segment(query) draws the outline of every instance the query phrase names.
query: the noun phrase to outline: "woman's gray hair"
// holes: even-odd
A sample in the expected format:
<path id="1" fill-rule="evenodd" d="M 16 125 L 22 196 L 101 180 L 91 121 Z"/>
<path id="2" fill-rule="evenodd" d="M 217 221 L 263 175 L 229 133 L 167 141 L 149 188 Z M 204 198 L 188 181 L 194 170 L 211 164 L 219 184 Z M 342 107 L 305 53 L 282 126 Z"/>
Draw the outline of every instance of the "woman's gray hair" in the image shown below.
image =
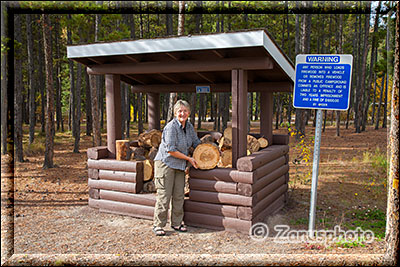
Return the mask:
<path id="1" fill-rule="evenodd" d="M 188 109 L 189 113 L 191 112 L 190 105 L 187 101 L 183 100 L 178 100 L 175 104 L 173 108 L 174 113 L 175 117 L 178 110 L 181 106 L 183 106 Z"/>

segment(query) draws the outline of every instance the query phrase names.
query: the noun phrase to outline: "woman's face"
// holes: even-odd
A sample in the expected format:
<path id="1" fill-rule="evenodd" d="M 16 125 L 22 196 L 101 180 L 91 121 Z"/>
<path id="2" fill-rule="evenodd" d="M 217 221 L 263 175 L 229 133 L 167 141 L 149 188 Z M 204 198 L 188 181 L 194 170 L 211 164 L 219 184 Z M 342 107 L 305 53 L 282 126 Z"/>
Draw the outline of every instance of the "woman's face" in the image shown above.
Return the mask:
<path id="1" fill-rule="evenodd" d="M 184 106 L 182 104 L 179 109 L 176 112 L 176 116 L 180 123 L 184 125 L 190 114 L 189 110 Z"/>

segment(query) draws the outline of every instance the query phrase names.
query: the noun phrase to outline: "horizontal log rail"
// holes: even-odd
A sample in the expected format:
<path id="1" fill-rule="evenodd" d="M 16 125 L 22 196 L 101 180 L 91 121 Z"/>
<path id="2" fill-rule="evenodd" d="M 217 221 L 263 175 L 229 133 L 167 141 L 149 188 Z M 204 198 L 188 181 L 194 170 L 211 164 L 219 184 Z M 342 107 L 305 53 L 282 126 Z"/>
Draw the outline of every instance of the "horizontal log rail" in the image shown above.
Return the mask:
<path id="1" fill-rule="evenodd" d="M 289 150 L 289 146 L 287 145 L 273 145 L 256 152 L 255 151 L 252 155 L 242 157 L 237 160 L 237 169 L 240 171 L 245 171 L 249 172 L 253 171 L 263 165 L 275 159 L 280 156 L 287 154 Z"/>
<path id="2" fill-rule="evenodd" d="M 251 197 L 234 194 L 223 193 L 204 191 L 194 190 L 190 190 L 189 195 L 189 200 L 204 202 L 220 204 L 225 204 L 243 206 L 254 206 L 256 202 L 255 197 Z"/>
<path id="3" fill-rule="evenodd" d="M 268 174 L 258 179 L 256 183 L 252 184 L 240 183 L 238 183 L 238 193 L 241 195 L 247 196 L 251 196 L 261 190 L 270 183 L 277 179 L 281 176 L 286 174 L 287 173 L 289 169 L 289 165 L 285 164 L 276 169 Z"/>
<path id="4" fill-rule="evenodd" d="M 206 214 L 222 216 L 226 217 L 237 218 L 237 206 L 211 203 L 200 202 L 198 201 L 194 201 L 186 199 L 184 203 L 184 208 L 185 212 L 191 212 L 202 213 Z"/>
<path id="5" fill-rule="evenodd" d="M 143 184 L 141 183 L 136 183 L 126 182 L 107 180 L 102 180 L 88 179 L 88 184 L 89 188 L 102 189 L 110 190 L 115 191 L 133 193 L 138 193 L 142 190 Z"/>
<path id="6" fill-rule="evenodd" d="M 196 190 L 207 191 L 216 192 L 227 193 L 236 194 L 237 192 L 237 183 L 220 181 L 206 180 L 202 179 L 190 178 L 189 181 L 189 186 L 190 190 Z"/>
<path id="7" fill-rule="evenodd" d="M 100 146 L 98 147 L 92 147 L 87 149 L 87 155 L 89 159 L 94 159 L 94 160 L 107 158 L 109 153 L 107 147 L 108 146 Z"/>
<path id="8" fill-rule="evenodd" d="M 102 199 L 129 203 L 154 207 L 156 202 L 156 195 L 154 194 L 135 194 L 131 193 L 108 190 L 101 189 L 100 191 L 99 189 L 99 197 Z"/>
<path id="9" fill-rule="evenodd" d="M 143 175 L 141 175 L 136 172 L 115 171 L 113 170 L 99 170 L 99 179 L 106 180 L 110 180 L 127 182 L 136 183 L 143 183 Z"/>
<path id="10" fill-rule="evenodd" d="M 98 169 L 109 170 L 121 171 L 132 172 L 143 173 L 143 162 L 139 161 L 118 161 L 114 159 L 102 159 L 98 160 L 88 159 L 88 168 Z"/>
<path id="11" fill-rule="evenodd" d="M 223 230 L 225 229 L 239 232 L 248 234 L 250 229 L 252 225 L 252 221 L 240 220 L 240 219 L 208 214 L 193 212 L 184 212 L 184 218 L 185 224 L 192 226 L 196 226 L 219 230 Z"/>

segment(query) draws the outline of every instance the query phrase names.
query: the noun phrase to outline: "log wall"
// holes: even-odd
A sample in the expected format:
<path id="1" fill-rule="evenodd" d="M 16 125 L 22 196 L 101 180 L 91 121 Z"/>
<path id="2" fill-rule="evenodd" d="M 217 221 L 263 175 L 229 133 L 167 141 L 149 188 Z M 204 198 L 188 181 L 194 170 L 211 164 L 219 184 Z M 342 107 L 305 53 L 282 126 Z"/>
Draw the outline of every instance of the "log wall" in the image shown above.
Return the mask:
<path id="1" fill-rule="evenodd" d="M 267 216 L 276 212 L 284 206 L 287 199 L 287 195 L 289 176 L 288 137 L 283 135 L 273 135 L 272 140 L 278 142 L 248 156 L 242 157 L 237 160 L 236 168 L 218 168 L 210 170 L 201 170 L 190 168 L 189 173 L 189 199 L 185 201 L 184 221 L 188 225 L 214 229 L 233 231 L 248 233 L 255 223 L 263 221 Z"/>
<path id="2" fill-rule="evenodd" d="M 201 170 L 190 168 L 189 173 L 189 196 L 184 203 L 184 220 L 187 225 L 208 228 L 249 233 L 253 224 L 263 221 L 267 216 L 276 212 L 284 206 L 287 200 L 287 195 L 289 176 L 288 136 L 282 135 L 273 135 L 272 140 L 276 142 L 266 148 L 247 156 L 239 158 L 236 163 L 237 168 L 217 168 L 210 170 Z M 139 194 L 143 186 L 143 163 L 139 161 L 119 161 L 109 158 L 107 147 L 97 147 L 88 149 L 88 168 L 89 206 L 100 210 L 100 211 L 153 220 L 156 194 Z"/>
<path id="3" fill-rule="evenodd" d="M 108 158 L 110 154 L 107 147 L 94 147 L 88 149 L 87 153 L 88 157 L 88 170 L 89 206 L 98 209 L 102 212 L 112 213 L 147 219 L 153 219 L 154 209 L 156 198 L 155 194 L 139 194 L 143 187 L 143 162 L 139 161 L 121 161 Z"/>

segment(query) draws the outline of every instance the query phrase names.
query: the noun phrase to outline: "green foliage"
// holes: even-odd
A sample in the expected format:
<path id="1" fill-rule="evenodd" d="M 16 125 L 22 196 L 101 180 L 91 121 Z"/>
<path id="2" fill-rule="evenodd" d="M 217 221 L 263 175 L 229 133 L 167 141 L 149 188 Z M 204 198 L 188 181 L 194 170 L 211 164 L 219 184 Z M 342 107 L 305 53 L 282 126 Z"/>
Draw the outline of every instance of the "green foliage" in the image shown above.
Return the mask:
<path id="1" fill-rule="evenodd" d="M 344 226 L 351 230 L 355 230 L 358 226 L 364 231 L 371 230 L 376 238 L 384 238 L 385 234 L 386 220 L 386 213 L 383 211 L 375 207 L 373 208 L 364 207 L 360 207 L 360 208 L 347 212 L 345 216 L 348 218 L 348 222 L 345 223 Z"/>

